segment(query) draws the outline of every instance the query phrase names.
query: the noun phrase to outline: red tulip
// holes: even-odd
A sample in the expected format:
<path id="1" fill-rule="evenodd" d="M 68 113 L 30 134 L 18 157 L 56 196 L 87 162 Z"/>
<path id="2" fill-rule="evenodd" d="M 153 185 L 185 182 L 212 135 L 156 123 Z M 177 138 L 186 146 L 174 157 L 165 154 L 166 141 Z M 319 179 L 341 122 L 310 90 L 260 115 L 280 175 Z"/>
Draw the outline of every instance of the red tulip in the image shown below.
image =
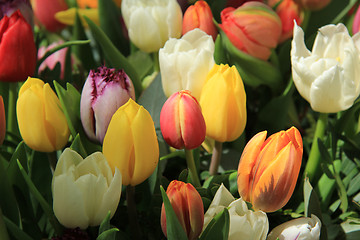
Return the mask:
<path id="1" fill-rule="evenodd" d="M 266 131 L 261 132 L 254 136 L 247 144 L 242 154 L 238 168 L 238 177 L 237 181 L 239 194 L 244 200 L 252 203 L 254 209 L 261 210 L 267 212 L 273 212 L 283 207 L 289 200 L 294 190 L 300 169 L 303 151 L 302 139 L 298 130 L 294 126 L 286 131 L 281 131 L 272 135 L 265 141 L 266 135 Z"/>
<path id="2" fill-rule="evenodd" d="M 218 32 L 213 21 L 213 16 L 210 8 L 206 1 L 200 0 L 195 3 L 195 4 L 190 6 L 186 11 L 183 18 L 182 33 L 183 35 L 189 31 L 198 28 L 202 30 L 213 37 L 214 42 L 215 40 Z"/>
<path id="3" fill-rule="evenodd" d="M 48 31 L 52 32 L 56 32 L 61 30 L 66 27 L 66 26 L 55 19 L 55 14 L 58 12 L 63 11 L 69 9 L 65 0 L 32 0 L 32 4 L 34 11 L 35 16 L 39 23 L 45 27 Z"/>
<path id="4" fill-rule="evenodd" d="M 5 16 L 0 20 L 0 40 L 1 38 L 0 47 L 0 81 L 11 82 L 25 81 L 27 77 L 33 75 L 36 65 L 36 49 L 31 26 L 26 21 L 19 10 L 18 10 L 12 14 L 11 17 Z"/>
<path id="5" fill-rule="evenodd" d="M 0 94 L 0 146 L 1 146 L 3 142 L 5 137 L 6 127 L 5 112 L 4 108 L 4 104 L 2 96 Z"/>
<path id="6" fill-rule="evenodd" d="M 354 21 L 353 19 L 352 33 L 355 34 L 360 31 L 360 5 L 357 9 L 356 13 L 355 14 Z"/>
<path id="7" fill-rule="evenodd" d="M 185 183 L 177 180 L 173 180 L 169 185 L 166 192 L 171 204 L 178 219 L 188 237 L 189 240 L 197 239 L 202 231 L 204 220 L 204 210 L 202 201 L 201 197 L 195 188 L 189 183 Z M 166 225 L 166 218 L 165 209 L 163 203 L 161 211 L 161 224 L 162 230 L 165 236 L 167 236 Z"/>
<path id="8" fill-rule="evenodd" d="M 163 106 L 160 115 L 160 128 L 165 141 L 171 146 L 177 149 L 183 149 L 181 148 L 192 149 L 199 147 L 205 139 L 206 129 L 205 121 L 201 112 L 200 106 L 197 100 L 191 95 L 190 91 L 184 90 L 183 91 L 177 92 L 170 96 Z"/>

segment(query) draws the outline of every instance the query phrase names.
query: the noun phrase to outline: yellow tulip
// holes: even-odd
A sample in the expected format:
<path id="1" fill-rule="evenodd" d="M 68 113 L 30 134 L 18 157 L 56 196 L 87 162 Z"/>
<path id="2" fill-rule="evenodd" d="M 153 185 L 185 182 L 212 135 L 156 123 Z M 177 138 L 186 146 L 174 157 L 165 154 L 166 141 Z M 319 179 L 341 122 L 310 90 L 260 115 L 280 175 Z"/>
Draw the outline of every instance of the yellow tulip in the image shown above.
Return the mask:
<path id="1" fill-rule="evenodd" d="M 44 152 L 50 152 L 62 149 L 68 141 L 70 132 L 68 126 L 67 121 L 64 114 L 59 100 L 49 84 L 45 84 L 42 80 L 29 77 L 20 89 L 17 104 L 17 117 L 20 133 L 25 143 L 34 150 Z"/>
<path id="2" fill-rule="evenodd" d="M 118 109 L 113 116 L 108 127 L 103 143 L 103 152 L 113 172 L 118 168 L 122 174 L 123 184 L 125 186 L 129 185 L 134 186 L 139 184 L 148 178 L 153 172 L 158 164 L 159 156 L 159 148 L 153 120 L 150 115 L 149 112 L 130 98 L 127 102 Z"/>
<path id="3" fill-rule="evenodd" d="M 242 80 L 235 66 L 230 67 L 222 64 L 220 65 L 215 64 L 213 68 L 210 71 L 203 87 L 200 99 L 200 103 L 205 121 L 206 125 L 206 135 L 209 137 L 214 139 L 219 142 L 232 141 L 238 138 L 244 130 L 246 123 L 246 96 Z"/>

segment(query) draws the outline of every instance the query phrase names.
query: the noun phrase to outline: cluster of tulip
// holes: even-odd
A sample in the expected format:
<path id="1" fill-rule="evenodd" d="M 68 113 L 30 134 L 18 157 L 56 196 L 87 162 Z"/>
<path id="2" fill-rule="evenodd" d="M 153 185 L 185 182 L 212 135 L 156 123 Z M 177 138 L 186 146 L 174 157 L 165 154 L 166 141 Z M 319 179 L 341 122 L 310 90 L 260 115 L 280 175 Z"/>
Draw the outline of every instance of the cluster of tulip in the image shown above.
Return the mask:
<path id="1" fill-rule="evenodd" d="M 355 211 L 360 205 L 359 133 L 360 93 L 360 6 L 353 0 L 341 3 L 329 0 L 258 0 L 254 1 L 126 0 L 14 0 L 0 2 L 0 215 L 0 239 L 152 239 L 161 238 L 186 240 L 227 239 L 283 240 L 292 239 L 333 239 L 360 234 L 360 215 Z M 322 17 L 322 12 L 331 11 L 333 24 L 325 25 L 320 19 L 311 32 L 310 22 Z M 307 50 L 305 34 L 314 34 L 312 51 Z M 351 22 L 350 27 L 340 22 Z"/>

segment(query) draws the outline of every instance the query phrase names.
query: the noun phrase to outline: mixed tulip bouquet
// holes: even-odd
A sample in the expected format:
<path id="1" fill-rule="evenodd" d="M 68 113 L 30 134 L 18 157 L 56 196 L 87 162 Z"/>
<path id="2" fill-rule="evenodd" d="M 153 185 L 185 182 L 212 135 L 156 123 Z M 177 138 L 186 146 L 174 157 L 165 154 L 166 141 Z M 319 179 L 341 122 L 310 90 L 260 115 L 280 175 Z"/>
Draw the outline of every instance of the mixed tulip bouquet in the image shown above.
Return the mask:
<path id="1" fill-rule="evenodd" d="M 317 240 L 360 239 L 360 32 L 360 3 L 356 0 L 197 0 L 0 0 L 0 240 L 76 239 L 119 240 L 133 239 L 206 240 Z"/>

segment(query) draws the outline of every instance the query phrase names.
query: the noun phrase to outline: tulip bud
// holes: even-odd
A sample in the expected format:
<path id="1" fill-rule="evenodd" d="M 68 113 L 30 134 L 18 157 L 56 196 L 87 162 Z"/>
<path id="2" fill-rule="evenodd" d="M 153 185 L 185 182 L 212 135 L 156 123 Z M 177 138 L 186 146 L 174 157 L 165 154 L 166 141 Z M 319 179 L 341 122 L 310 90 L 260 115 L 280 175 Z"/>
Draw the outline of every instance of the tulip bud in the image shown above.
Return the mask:
<path id="1" fill-rule="evenodd" d="M 194 186 L 189 183 L 185 183 L 177 180 L 173 180 L 169 185 L 166 192 L 173 209 L 184 231 L 187 235 L 189 240 L 197 239 L 202 231 L 204 220 L 204 209 L 202 200 L 200 195 L 194 187 Z M 167 236 L 165 208 L 163 203 L 161 211 L 161 227 L 163 232 L 165 236 Z"/>
<path id="2" fill-rule="evenodd" d="M 50 1 L 46 0 L 32 0 L 32 4 L 34 11 L 35 16 L 37 21 L 38 21 L 38 24 L 44 26 L 48 31 L 52 32 L 56 32 L 61 30 L 67 26 L 61 23 L 55 18 L 55 14 L 58 12 L 67 10 L 68 8 L 68 4 L 67 6 L 66 0 L 54 0 Z"/>
<path id="3" fill-rule="evenodd" d="M 156 167 L 159 159 L 159 148 L 153 120 L 150 115 L 149 112 L 130 98 L 127 103 L 126 103 L 119 108 L 112 117 L 105 136 L 103 144 L 103 152 L 108 161 L 114 173 L 116 167 L 122 172 L 123 185 L 129 185 L 134 186 L 139 184 L 148 178 L 152 174 Z"/>
<path id="4" fill-rule="evenodd" d="M 195 98 L 199 99 L 207 74 L 215 64 L 214 57 L 214 43 L 210 36 L 201 30 L 199 29 L 194 29 L 185 34 L 181 39 L 170 39 L 165 43 L 164 47 L 159 50 L 159 60 L 162 84 L 165 95 L 168 97 L 174 93 L 183 90 L 189 90 Z"/>
<path id="5" fill-rule="evenodd" d="M 5 82 L 12 82 L 25 81 L 28 76 L 34 74 L 36 63 L 36 49 L 31 26 L 26 22 L 19 9 L 10 16 L 11 17 L 5 16 L 0 20 L 0 57 L 1 61 L 0 66 L 0 81 Z"/>
<path id="6" fill-rule="evenodd" d="M 201 0 L 199 1 L 187 8 L 186 12 L 184 13 L 182 29 L 182 33 L 183 35 L 189 31 L 198 28 L 205 32 L 209 35 L 211 35 L 214 41 L 215 41 L 218 32 L 213 21 L 213 16 L 210 8 L 206 1 Z"/>
<path id="7" fill-rule="evenodd" d="M 340 23 L 336 25 L 331 24 L 324 26 L 319 29 L 312 48 L 312 53 L 307 48 L 304 41 L 304 33 L 302 29 L 295 24 L 292 45 L 291 54 L 292 74 L 294 83 L 301 96 L 310 103 L 312 110 L 324 113 L 334 113 L 345 110 L 351 107 L 360 94 L 360 60 L 359 56 L 360 54 L 359 33 L 351 37 L 348 32 L 346 26 Z"/>
<path id="8" fill-rule="evenodd" d="M 255 135 L 246 145 L 241 156 L 238 168 L 238 191 L 240 195 L 244 200 L 252 203 L 254 209 L 259 209 L 266 212 L 273 212 L 283 207 L 289 200 L 294 190 L 300 169 L 302 158 L 303 148 L 301 135 L 295 127 L 292 127 L 286 131 L 281 131 L 272 135 L 265 141 L 267 133 L 266 130 Z"/>
<path id="9" fill-rule="evenodd" d="M 3 99 L 1 95 L 0 96 L 0 146 L 1 146 L 5 138 L 6 128 L 6 123 L 5 112 Z"/>
<path id="10" fill-rule="evenodd" d="M 17 102 L 17 117 L 20 133 L 25 143 L 34 150 L 44 152 L 51 152 L 62 149 L 68 141 L 70 132 L 68 126 L 66 118 L 64 114 L 59 100 L 54 92 L 48 83 L 46 85 L 42 80 L 35 78 L 29 78 L 22 86 L 19 91 L 19 94 Z"/>
<path id="11" fill-rule="evenodd" d="M 282 224 L 276 227 L 272 230 L 268 236 L 267 240 L 277 240 L 275 239 L 284 240 L 294 240 L 292 239 L 301 240 L 317 240 L 320 238 L 321 226 L 321 222 L 316 215 L 311 215 L 311 218 L 307 217 L 297 218 Z"/>
<path id="12" fill-rule="evenodd" d="M 206 131 L 206 127 L 204 119 L 202 115 L 200 106 L 197 100 L 193 97 L 189 91 L 184 90 L 173 94 L 163 105 L 160 115 L 160 128 L 165 141 L 171 146 L 177 149 L 193 149 L 199 147 L 205 139 Z"/>
<path id="13" fill-rule="evenodd" d="M 84 230 L 89 226 L 99 226 L 110 210 L 111 218 L 116 210 L 120 199 L 121 191 L 121 172 L 116 168 L 114 175 L 103 154 L 99 152 L 94 153 L 84 159 L 76 152 L 67 147 L 61 155 L 56 166 L 52 181 L 53 203 L 53 209 L 55 215 L 61 224 L 68 228 L 74 228 L 79 227 Z"/>
<path id="14" fill-rule="evenodd" d="M 359 32 L 360 30 L 360 6 L 358 7 L 353 20 L 352 31 L 353 34 L 355 34 Z"/>
<path id="15" fill-rule="evenodd" d="M 232 141 L 238 138 L 244 130 L 246 123 L 246 96 L 242 80 L 235 66 L 230 67 L 227 65 L 215 65 L 210 71 L 204 84 L 200 99 L 200 104 L 206 125 L 206 135 L 220 142 Z"/>
<path id="16" fill-rule="evenodd" d="M 177 0 L 159 0 L 155 1 L 141 0 L 123 0 L 121 4 L 121 12 L 128 30 L 130 40 L 140 49 L 145 52 L 157 52 L 165 43 L 170 38 L 178 38 L 181 36 L 182 24 L 182 12 Z"/>
<path id="17" fill-rule="evenodd" d="M 266 213 L 259 211 L 255 211 L 249 210 L 245 201 L 241 198 L 236 200 L 223 184 L 221 184 L 214 197 L 209 207 L 204 216 L 204 230 L 214 217 L 226 207 L 229 211 L 230 223 L 228 240 L 265 240 L 268 232 L 269 226 L 268 219 Z"/>
<path id="18" fill-rule="evenodd" d="M 307 10 L 316 11 L 316 10 L 320 10 L 327 6 L 331 1 L 332 0 L 294 0 L 299 6 Z"/>
<path id="19" fill-rule="evenodd" d="M 103 142 L 111 118 L 118 108 L 127 102 L 131 98 L 135 100 L 135 91 L 132 82 L 123 70 L 110 69 L 104 66 L 98 68 L 97 71 L 91 70 L 82 90 L 80 105 L 80 113 L 82 124 L 86 134 L 91 140 L 96 141 Z"/>
<path id="20" fill-rule="evenodd" d="M 221 21 L 223 22 L 219 25 L 234 46 L 240 50 L 250 55 L 263 60 L 267 60 L 271 54 L 271 49 L 277 46 L 282 30 L 281 21 L 277 14 L 268 6 L 263 3 L 251 1 L 253 2 L 248 2 L 236 9 L 229 7 L 224 9 L 221 13 Z"/>
<path id="21" fill-rule="evenodd" d="M 0 1 L 0 19 L 2 19 L 5 15 L 9 17 L 16 11 L 19 10 L 23 16 L 30 25 L 32 28 L 33 26 L 33 13 L 31 5 L 29 1 L 30 0 L 18 0 L 6 1 L 2 0 L 4 1 Z"/>

